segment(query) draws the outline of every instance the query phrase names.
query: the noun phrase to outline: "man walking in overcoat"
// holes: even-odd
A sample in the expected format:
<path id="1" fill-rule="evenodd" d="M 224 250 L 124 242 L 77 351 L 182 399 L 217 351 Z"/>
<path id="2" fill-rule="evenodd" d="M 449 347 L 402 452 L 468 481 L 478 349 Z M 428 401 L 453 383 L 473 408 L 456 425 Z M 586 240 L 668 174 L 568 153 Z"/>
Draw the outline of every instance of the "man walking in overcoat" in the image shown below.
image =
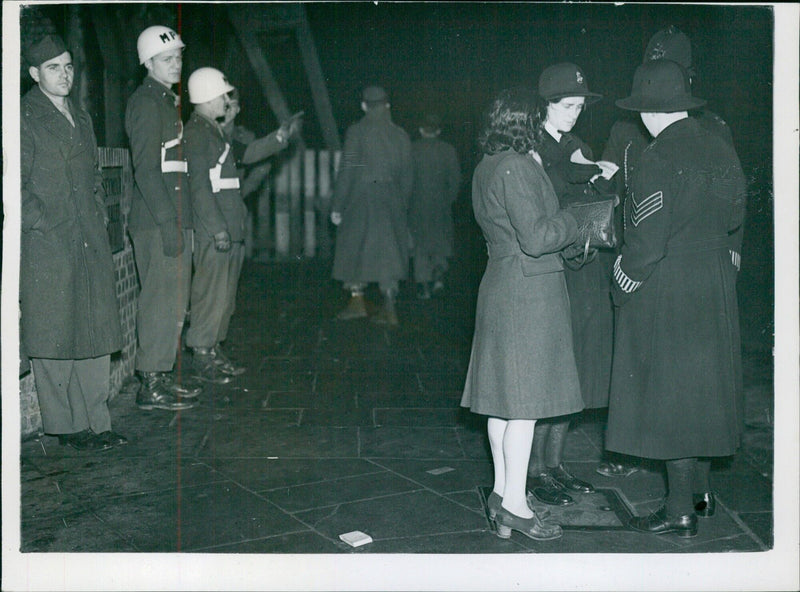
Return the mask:
<path id="1" fill-rule="evenodd" d="M 388 96 L 383 88 L 371 85 L 363 90 L 361 107 L 365 114 L 361 120 L 348 128 L 345 137 L 342 160 L 334 188 L 331 210 L 331 221 L 338 226 L 333 271 L 333 278 L 342 282 L 352 296 L 346 308 L 338 313 L 337 318 L 343 320 L 367 317 L 363 293 L 367 283 L 377 282 L 384 298 L 383 307 L 372 321 L 393 325 L 398 325 L 395 304 L 400 280 L 406 277 L 408 265 L 408 243 L 407 212 L 413 180 L 413 170 L 410 139 L 407 133 L 392 122 Z"/>
<path id="2" fill-rule="evenodd" d="M 606 447 L 614 452 L 666 461 L 668 490 L 665 506 L 649 516 L 634 518 L 630 524 L 634 529 L 657 534 L 675 532 L 682 536 L 695 536 L 698 516 L 712 516 L 715 505 L 709 482 L 710 457 L 732 455 L 739 445 L 744 416 L 736 283 L 741 232 L 745 214 L 746 184 L 738 158 L 731 145 L 687 114 L 706 102 L 692 95 L 686 70 L 673 61 L 659 59 L 640 66 L 635 75 L 631 96 L 616 102 L 619 107 L 638 112 L 654 139 L 644 151 L 625 202 L 625 240 L 614 266 L 612 294 L 617 309 L 614 354 Z"/>
<path id="3" fill-rule="evenodd" d="M 125 125 L 130 143 L 135 182 L 129 224 L 141 289 L 138 300 L 137 325 L 138 345 L 135 368 L 141 384 L 136 400 L 137 406 L 143 409 L 183 410 L 195 406 L 189 399 L 198 395 L 201 389 L 182 380 L 180 371 L 171 376 L 179 348 L 179 341 L 188 305 L 191 276 L 191 256 L 193 217 L 183 146 L 183 127 L 179 110 L 179 98 L 170 88 L 181 80 L 183 42 L 177 32 L 159 25 L 146 28 L 138 38 L 137 49 L 140 62 L 149 74 L 129 99 L 126 110 Z"/>
<path id="4" fill-rule="evenodd" d="M 22 98 L 20 126 L 21 140 L 21 241 L 20 300 L 22 319 L 21 347 L 31 360 L 45 434 L 58 435 L 60 443 L 81 450 L 99 450 L 126 443 L 126 438 L 112 431 L 107 403 L 110 385 L 110 354 L 121 349 L 122 342 L 113 263 L 106 226 L 107 217 L 95 135 L 90 116 L 68 98 L 74 81 L 72 59 L 61 38 L 50 34 L 24 51 L 30 75 L 37 84 Z"/>
<path id="5" fill-rule="evenodd" d="M 442 279 L 448 268 L 448 259 L 453 255 L 453 232 L 452 205 L 458 196 L 461 180 L 460 168 L 455 148 L 440 138 L 441 122 L 437 114 L 428 114 L 419 128 L 420 138 L 412 143 L 414 181 L 409 213 L 409 227 L 413 240 L 414 279 L 420 287 L 419 297 L 425 299 L 442 290 L 444 286 Z"/>

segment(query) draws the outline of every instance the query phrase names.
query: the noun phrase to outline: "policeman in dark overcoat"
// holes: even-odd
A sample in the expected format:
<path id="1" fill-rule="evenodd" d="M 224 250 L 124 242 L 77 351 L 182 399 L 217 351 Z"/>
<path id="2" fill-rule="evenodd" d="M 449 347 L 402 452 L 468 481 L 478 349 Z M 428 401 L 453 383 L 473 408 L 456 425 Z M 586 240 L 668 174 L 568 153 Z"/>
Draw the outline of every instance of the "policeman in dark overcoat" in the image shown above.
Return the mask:
<path id="1" fill-rule="evenodd" d="M 409 244 L 407 214 L 413 181 L 411 141 L 407 133 L 392 121 L 388 95 L 382 87 L 370 86 L 363 90 L 361 106 L 365 114 L 360 121 L 350 126 L 345 135 L 341 164 L 334 188 L 331 209 L 331 221 L 338 226 L 332 278 L 342 282 L 351 295 L 350 303 L 337 316 L 341 321 L 367 316 L 363 295 L 367 283 L 377 282 L 384 299 L 383 308 L 372 320 L 393 325 L 399 323 L 394 306 L 400 282 L 407 275 Z"/>
<path id="2" fill-rule="evenodd" d="M 137 323 L 138 345 L 135 368 L 141 384 L 136 401 L 141 409 L 182 410 L 195 405 L 189 399 L 198 395 L 202 389 L 171 373 L 175 364 L 190 294 L 193 215 L 187 177 L 187 165 L 183 151 L 183 125 L 180 117 L 178 96 L 170 88 L 180 80 L 184 44 L 178 34 L 167 27 L 157 25 L 146 28 L 138 38 L 137 49 L 140 62 L 149 72 L 128 101 L 124 125 L 129 138 L 135 180 L 129 224 L 141 289 L 138 300 Z"/>
<path id="3" fill-rule="evenodd" d="M 631 96 L 616 102 L 619 107 L 638 112 L 654 139 L 643 153 L 624 204 L 625 240 L 613 269 L 612 297 L 617 308 L 611 391 L 606 447 L 613 452 L 666 461 L 669 492 L 664 506 L 651 515 L 632 519 L 632 528 L 653 533 L 675 532 L 682 536 L 694 536 L 697 531 L 697 514 L 712 515 L 715 506 L 708 479 L 708 457 L 733 455 L 739 444 L 744 415 L 736 285 L 741 232 L 745 214 L 746 182 L 733 146 L 688 116 L 688 110 L 702 106 L 706 101 L 692 96 L 687 71 L 675 62 L 661 59 L 645 63 L 636 71 Z"/>
<path id="4" fill-rule="evenodd" d="M 106 228 L 107 218 L 96 140 L 90 116 L 69 98 L 74 78 L 71 56 L 60 37 L 48 35 L 24 51 L 30 75 L 37 84 L 22 98 L 20 126 L 21 142 L 21 263 L 20 270 L 21 348 L 31 359 L 45 434 L 58 435 L 60 442 L 81 450 L 98 450 L 125 443 L 126 439 L 112 430 L 107 402 L 110 388 L 110 354 L 121 349 L 122 339 L 115 285 L 114 266 Z"/>

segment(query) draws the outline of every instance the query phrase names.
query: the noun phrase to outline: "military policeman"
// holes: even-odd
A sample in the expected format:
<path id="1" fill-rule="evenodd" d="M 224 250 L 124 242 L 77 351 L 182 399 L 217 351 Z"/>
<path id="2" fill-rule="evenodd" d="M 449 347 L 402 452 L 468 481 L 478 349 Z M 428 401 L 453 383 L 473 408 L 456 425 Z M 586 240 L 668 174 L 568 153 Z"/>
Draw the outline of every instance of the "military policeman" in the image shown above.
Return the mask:
<path id="1" fill-rule="evenodd" d="M 111 421 L 107 403 L 110 385 L 110 353 L 121 350 L 122 338 L 115 288 L 114 266 L 106 228 L 107 218 L 95 136 L 90 115 L 68 98 L 74 81 L 72 58 L 60 37 L 48 35 L 23 51 L 31 76 L 37 84 L 22 98 L 20 126 L 21 150 L 21 258 L 20 263 L 21 349 L 31 358 L 44 432 L 58 436 L 60 443 L 81 450 L 100 450 L 127 443 L 126 438 L 111 430 Z"/>
<path id="2" fill-rule="evenodd" d="M 179 98 L 172 90 L 172 86 L 180 81 L 184 43 L 176 32 L 168 27 L 156 25 L 147 28 L 138 36 L 137 47 L 139 61 L 147 69 L 147 76 L 128 101 L 125 124 L 130 143 L 135 182 L 129 226 L 141 288 L 138 302 L 137 325 L 138 347 L 135 368 L 141 383 L 136 402 L 141 409 L 183 410 L 195 405 L 190 399 L 198 395 L 202 389 L 183 380 L 179 372 L 171 376 L 175 364 L 188 303 L 191 277 L 191 251 L 193 222 L 192 205 L 186 176 L 188 168 L 183 153 L 183 127 L 179 110 Z"/>
<path id="3" fill-rule="evenodd" d="M 737 262 L 732 251 L 745 217 L 746 184 L 737 155 L 731 145 L 687 114 L 706 102 L 692 95 L 687 71 L 675 62 L 662 59 L 644 63 L 635 74 L 631 96 L 616 102 L 619 107 L 637 112 L 654 139 L 643 153 L 624 206 L 625 240 L 614 266 L 612 296 L 617 309 L 614 354 L 606 447 L 613 452 L 666 461 L 669 490 L 664 507 L 648 516 L 631 519 L 631 528 L 657 534 L 672 532 L 689 537 L 698 533 L 697 513 L 705 517 L 714 513 L 715 500 L 708 481 L 708 457 L 733 455 L 740 441 L 744 413 L 736 288 Z"/>
<path id="4" fill-rule="evenodd" d="M 193 350 L 196 376 L 203 380 L 220 383 L 228 382 L 245 371 L 245 367 L 232 362 L 222 349 L 235 306 L 236 292 L 244 258 L 244 245 L 247 210 L 242 197 L 240 178 L 230 139 L 222 125 L 231 122 L 237 111 L 237 105 L 231 103 L 229 95 L 234 89 L 222 72 L 209 66 L 194 70 L 188 81 L 189 96 L 194 109 L 186 128 L 186 156 L 188 161 L 190 186 L 194 208 L 196 245 L 194 255 L 195 272 L 191 292 L 191 321 L 186 337 L 187 345 Z M 261 139 L 248 138 L 249 161 L 262 159 L 287 145 L 289 131 L 283 128 Z"/>

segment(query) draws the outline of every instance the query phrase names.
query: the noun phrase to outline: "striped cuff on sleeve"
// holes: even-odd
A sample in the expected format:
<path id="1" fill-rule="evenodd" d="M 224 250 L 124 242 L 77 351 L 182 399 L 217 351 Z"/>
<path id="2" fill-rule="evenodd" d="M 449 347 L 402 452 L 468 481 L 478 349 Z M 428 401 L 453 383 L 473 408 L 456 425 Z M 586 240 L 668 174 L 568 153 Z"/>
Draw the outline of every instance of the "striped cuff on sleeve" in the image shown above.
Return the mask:
<path id="1" fill-rule="evenodd" d="M 615 280 L 622 291 L 626 293 L 631 293 L 637 290 L 641 286 L 642 282 L 640 281 L 635 281 L 628 277 L 621 268 L 620 263 L 622 255 L 619 255 L 616 260 L 613 268 Z"/>
<path id="2" fill-rule="evenodd" d="M 741 260 L 741 254 L 733 250 L 729 250 L 731 257 L 732 264 L 736 267 L 737 271 L 740 270 Z"/>

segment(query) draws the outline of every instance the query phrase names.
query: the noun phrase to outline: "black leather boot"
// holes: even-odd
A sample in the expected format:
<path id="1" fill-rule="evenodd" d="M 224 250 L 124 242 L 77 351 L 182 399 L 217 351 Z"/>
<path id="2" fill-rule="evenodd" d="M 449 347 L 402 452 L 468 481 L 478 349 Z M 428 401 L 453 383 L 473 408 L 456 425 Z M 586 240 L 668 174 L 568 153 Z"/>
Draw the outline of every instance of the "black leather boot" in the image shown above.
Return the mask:
<path id="1" fill-rule="evenodd" d="M 170 390 L 163 380 L 163 373 L 159 372 L 137 372 L 141 385 L 137 393 L 136 404 L 139 408 L 146 410 L 157 409 L 162 409 L 170 411 L 177 411 L 189 409 L 195 406 L 197 403 L 178 399 Z"/>
<path id="2" fill-rule="evenodd" d="M 194 369 L 193 378 L 214 384 L 222 385 L 230 383 L 233 379 L 231 375 L 225 373 L 215 360 L 214 348 L 202 347 L 195 347 L 193 350 L 193 365 Z"/>
<path id="3" fill-rule="evenodd" d="M 213 348 L 214 362 L 222 372 L 231 376 L 237 376 L 242 374 L 246 371 L 246 367 L 235 363 L 229 359 L 222 349 L 221 345 L 219 343 Z"/>

